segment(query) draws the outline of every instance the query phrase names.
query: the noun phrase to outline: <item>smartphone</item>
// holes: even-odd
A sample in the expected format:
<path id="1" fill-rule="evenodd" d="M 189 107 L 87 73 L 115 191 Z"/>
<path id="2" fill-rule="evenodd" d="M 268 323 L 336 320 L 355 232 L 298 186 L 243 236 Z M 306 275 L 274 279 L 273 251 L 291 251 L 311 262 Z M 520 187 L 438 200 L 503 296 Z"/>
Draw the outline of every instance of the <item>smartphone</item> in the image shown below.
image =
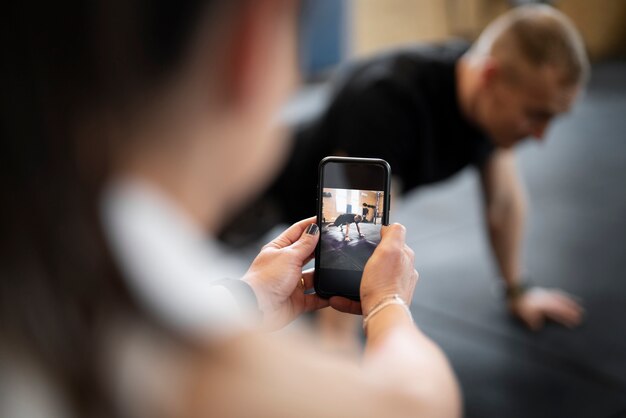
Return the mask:
<path id="1" fill-rule="evenodd" d="M 322 297 L 341 296 L 360 301 L 360 284 L 364 267 L 381 239 L 381 227 L 389 222 L 390 183 L 391 171 L 389 164 L 381 159 L 337 157 L 326 157 L 319 164 L 317 223 L 320 231 L 320 239 L 315 251 L 315 266 L 314 287 L 317 294 Z"/>

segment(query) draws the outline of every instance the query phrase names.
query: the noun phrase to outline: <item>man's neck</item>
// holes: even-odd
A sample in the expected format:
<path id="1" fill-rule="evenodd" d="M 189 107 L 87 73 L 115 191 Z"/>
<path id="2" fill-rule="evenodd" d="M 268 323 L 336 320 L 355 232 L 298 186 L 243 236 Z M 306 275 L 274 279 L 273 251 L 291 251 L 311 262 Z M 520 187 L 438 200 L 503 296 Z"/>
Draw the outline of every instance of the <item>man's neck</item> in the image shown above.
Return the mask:
<path id="1" fill-rule="evenodd" d="M 474 72 L 476 71 L 470 59 L 466 56 L 462 56 L 457 62 L 455 70 L 456 83 L 457 87 L 456 95 L 457 103 L 464 118 L 473 124 L 476 124 L 475 106 L 476 88 L 475 76 Z"/>

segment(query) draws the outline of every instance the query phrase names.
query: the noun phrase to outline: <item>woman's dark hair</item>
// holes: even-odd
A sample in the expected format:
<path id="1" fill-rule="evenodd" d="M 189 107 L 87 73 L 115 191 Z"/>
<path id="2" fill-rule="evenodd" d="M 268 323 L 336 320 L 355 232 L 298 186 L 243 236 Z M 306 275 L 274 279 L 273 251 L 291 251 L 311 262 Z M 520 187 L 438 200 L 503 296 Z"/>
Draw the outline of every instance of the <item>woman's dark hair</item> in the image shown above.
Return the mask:
<path id="1" fill-rule="evenodd" d="M 120 311 L 139 313 L 122 281 L 118 277 L 106 249 L 98 218 L 98 197 L 108 172 L 107 138 L 99 129 L 85 122 L 96 109 L 125 105 L 136 95 L 175 68 L 200 16 L 204 18 L 217 1 L 82 0 L 53 2 L 11 2 L 2 12 L 1 24 L 0 103 L 0 192 L 2 196 L 0 207 L 0 344 L 11 344 L 28 349 L 62 386 L 79 416 L 115 415 L 100 385 L 97 359 L 101 321 Z"/>

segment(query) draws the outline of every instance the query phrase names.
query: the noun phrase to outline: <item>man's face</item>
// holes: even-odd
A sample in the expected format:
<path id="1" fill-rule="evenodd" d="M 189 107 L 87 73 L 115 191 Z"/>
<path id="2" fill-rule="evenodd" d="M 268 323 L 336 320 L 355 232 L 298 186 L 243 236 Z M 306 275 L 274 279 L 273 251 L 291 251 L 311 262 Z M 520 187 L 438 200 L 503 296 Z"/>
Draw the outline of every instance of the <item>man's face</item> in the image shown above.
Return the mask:
<path id="1" fill-rule="evenodd" d="M 532 137 L 538 140 L 542 140 L 552 120 L 557 116 L 568 111 L 574 102 L 580 90 L 580 86 L 564 86 L 560 81 L 561 74 L 558 69 L 548 66 L 539 69 L 533 68 L 522 69 L 514 80 L 501 73 L 494 75 L 492 79 L 488 80 L 480 91 L 478 99 L 478 123 L 490 136 L 495 145 L 499 147 L 510 148 L 526 138 Z"/>

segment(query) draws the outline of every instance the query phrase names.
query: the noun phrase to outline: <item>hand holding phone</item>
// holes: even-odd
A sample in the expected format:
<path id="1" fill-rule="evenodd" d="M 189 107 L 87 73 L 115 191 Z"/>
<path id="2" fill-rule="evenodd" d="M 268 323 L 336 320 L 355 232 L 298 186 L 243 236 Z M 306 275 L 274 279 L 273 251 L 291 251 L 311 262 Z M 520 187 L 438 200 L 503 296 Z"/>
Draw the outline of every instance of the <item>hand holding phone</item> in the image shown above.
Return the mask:
<path id="1" fill-rule="evenodd" d="M 380 244 L 368 262 L 364 271 L 361 286 L 361 297 L 362 313 L 367 314 L 375 304 L 384 298 L 396 294 L 404 301 L 410 304 L 418 277 L 419 276 L 414 266 L 414 251 L 405 244 L 406 232 L 405 227 L 397 223 L 384 227 L 381 231 L 382 238 Z"/>
<path id="2" fill-rule="evenodd" d="M 256 296 L 259 310 L 263 313 L 263 327 L 268 330 L 274 330 L 282 328 L 304 312 L 315 310 L 328 306 L 328 301 L 320 298 L 315 294 L 306 293 L 305 290 L 313 285 L 313 274 L 309 271 L 302 272 L 303 266 L 309 261 L 319 238 L 318 227 L 314 222 L 314 218 L 309 218 L 292 225 L 264 247 L 255 259 L 242 280 L 250 285 Z"/>
<path id="3" fill-rule="evenodd" d="M 330 299 L 330 305 L 335 309 L 342 312 L 367 315 L 377 303 L 392 295 L 397 295 L 407 303 L 411 302 L 419 275 L 414 266 L 414 253 L 405 243 L 406 230 L 400 223 L 381 227 L 381 241 L 367 263 L 362 277 L 361 288 L 361 301 L 355 301 L 342 297 Z"/>
<path id="4" fill-rule="evenodd" d="M 382 225 L 388 224 L 389 210 L 390 168 L 388 163 L 380 159 L 351 158 L 343 157 L 327 157 L 321 161 L 319 171 L 318 194 L 318 211 L 317 216 L 321 237 L 316 249 L 315 276 L 314 284 L 317 294 L 322 297 L 343 296 L 353 300 L 360 300 L 360 283 L 365 265 L 380 241 Z"/>

